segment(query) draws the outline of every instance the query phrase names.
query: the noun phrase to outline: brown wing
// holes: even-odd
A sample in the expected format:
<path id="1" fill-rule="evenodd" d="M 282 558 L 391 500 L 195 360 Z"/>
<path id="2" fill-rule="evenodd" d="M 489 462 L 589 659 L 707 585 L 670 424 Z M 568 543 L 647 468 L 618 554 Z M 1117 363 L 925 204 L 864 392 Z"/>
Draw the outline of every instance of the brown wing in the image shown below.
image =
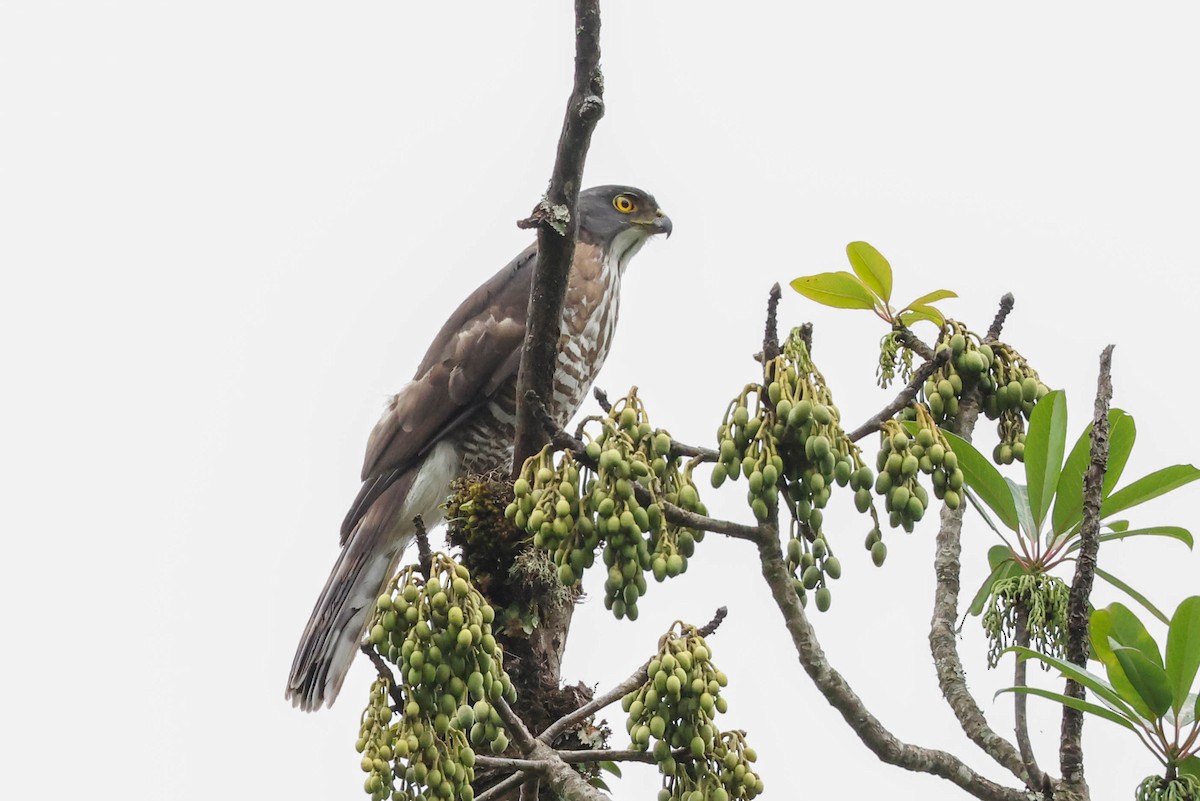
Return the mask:
<path id="1" fill-rule="evenodd" d="M 411 464 L 491 398 L 498 387 L 518 370 L 525 329 L 536 246 L 529 247 L 464 300 L 435 337 L 412 381 L 391 399 L 385 412 L 370 434 L 362 472 L 363 486 L 343 525 L 343 540 L 372 502 Z"/>

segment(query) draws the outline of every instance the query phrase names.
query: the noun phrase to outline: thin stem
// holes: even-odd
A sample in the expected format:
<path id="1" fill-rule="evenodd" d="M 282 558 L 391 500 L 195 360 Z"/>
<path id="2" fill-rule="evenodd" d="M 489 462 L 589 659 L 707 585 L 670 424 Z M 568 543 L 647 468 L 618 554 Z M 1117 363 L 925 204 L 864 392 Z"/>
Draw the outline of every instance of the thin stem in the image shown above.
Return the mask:
<path id="1" fill-rule="evenodd" d="M 909 382 L 899 394 L 881 410 L 852 431 L 847 434 L 848 439 L 856 442 L 880 429 L 882 423 L 893 418 L 902 410 L 911 404 L 925 382 L 933 372 L 948 361 L 950 357 L 950 351 L 945 349 L 935 354 L 933 358 L 921 364 L 914 372 Z"/>
<path id="2" fill-rule="evenodd" d="M 913 771 L 927 773 L 944 778 L 977 798 L 993 801 L 1028 801 L 1026 791 L 1002 786 L 976 773 L 954 755 L 942 751 L 915 746 L 899 740 L 874 717 L 842 676 L 830 664 L 820 645 L 795 592 L 791 575 L 784 562 L 778 544 L 778 531 L 764 525 L 764 533 L 758 544 L 762 574 L 782 615 L 802 667 L 826 700 L 840 712 L 847 723 L 865 745 L 882 761 Z"/>
<path id="3" fill-rule="evenodd" d="M 1036 760 L 1029 734 L 1027 711 L 1028 696 L 1024 693 L 1013 693 L 1014 705 L 1015 737 L 1026 771 L 1030 788 L 1042 787 L 1045 778 Z M 1030 635 L 1028 629 L 1028 606 L 1024 600 L 1017 600 L 1014 641 L 1016 645 L 1027 648 L 1030 644 Z M 1027 687 L 1027 660 L 1016 658 L 1014 669 L 1014 687 Z"/>

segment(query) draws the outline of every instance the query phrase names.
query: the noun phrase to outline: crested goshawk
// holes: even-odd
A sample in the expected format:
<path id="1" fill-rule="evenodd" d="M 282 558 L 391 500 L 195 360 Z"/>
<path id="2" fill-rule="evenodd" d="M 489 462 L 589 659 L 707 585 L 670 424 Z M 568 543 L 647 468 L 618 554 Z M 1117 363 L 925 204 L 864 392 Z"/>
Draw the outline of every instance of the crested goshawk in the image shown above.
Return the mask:
<path id="1" fill-rule="evenodd" d="M 361 489 L 343 523 L 340 554 L 317 601 L 294 658 L 286 695 L 307 712 L 335 701 L 379 597 L 415 534 L 413 519 L 418 515 L 430 525 L 442 518 L 441 508 L 453 478 L 506 466 L 512 460 L 516 414 L 516 381 L 526 329 L 529 300 L 537 253 L 536 244 L 529 247 L 474 292 L 456 310 L 436 336 L 410 383 L 392 398 L 368 440 Z M 618 316 L 620 280 L 629 260 L 653 234 L 670 233 L 673 227 L 650 194 L 627 186 L 601 186 L 582 191 L 578 198 L 576 247 L 564 303 L 550 415 L 561 427 L 575 414 L 607 356 Z"/>

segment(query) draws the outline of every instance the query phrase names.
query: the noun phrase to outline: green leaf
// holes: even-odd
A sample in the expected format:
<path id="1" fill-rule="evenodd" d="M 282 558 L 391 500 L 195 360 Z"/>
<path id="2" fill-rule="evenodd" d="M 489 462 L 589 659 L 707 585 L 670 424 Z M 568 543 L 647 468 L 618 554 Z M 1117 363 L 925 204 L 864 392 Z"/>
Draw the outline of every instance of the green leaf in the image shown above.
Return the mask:
<path id="1" fill-rule="evenodd" d="M 866 242 L 856 241 L 848 244 L 846 250 L 853 271 L 863 282 L 868 287 L 886 303 L 890 301 L 892 289 L 892 269 L 886 259 L 872 246 Z"/>
<path id="2" fill-rule="evenodd" d="M 957 298 L 958 296 L 955 292 L 944 289 L 939 289 L 921 296 L 917 298 L 908 304 L 904 309 L 910 309 L 931 304 L 942 299 Z"/>
<path id="3" fill-rule="evenodd" d="M 1077 440 L 1067 457 L 1060 472 L 1051 521 L 1051 529 L 1057 537 L 1068 532 L 1082 520 L 1082 506 L 1084 477 L 1090 458 L 1090 435 L 1091 427 L 1089 425 Z"/>
<path id="4" fill-rule="evenodd" d="M 1178 725 L 1182 728 L 1191 725 L 1196 719 L 1196 708 L 1198 700 L 1198 694 L 1193 692 L 1188 695 L 1185 699 L 1183 707 L 1179 713 L 1174 716 L 1178 721 Z"/>
<path id="5" fill-rule="evenodd" d="M 1166 648 L 1165 667 L 1172 697 L 1172 710 L 1178 715 L 1190 693 L 1192 683 L 1200 666 L 1200 596 L 1191 596 L 1180 603 L 1172 617 L 1169 627 Z"/>
<path id="6" fill-rule="evenodd" d="M 1027 488 L 1006 477 L 1005 481 L 1013 499 L 1021 530 L 1025 532 L 1027 537 L 1031 541 L 1036 541 L 1038 536 L 1038 528 L 1034 522 L 1028 498 Z"/>
<path id="7" fill-rule="evenodd" d="M 911 327 L 912 323 L 919 321 L 927 321 L 939 327 L 945 325 L 945 319 L 941 312 L 932 306 L 922 306 L 918 308 L 906 310 L 897 316 L 901 324 L 907 327 Z"/>
<path id="8" fill-rule="evenodd" d="M 1200 756 L 1192 755 L 1180 761 L 1177 765 L 1177 772 L 1187 774 L 1200 779 Z"/>
<path id="9" fill-rule="evenodd" d="M 1013 652 L 1025 658 L 1034 658 L 1058 670 L 1063 676 L 1074 680 L 1095 694 L 1113 709 L 1131 720 L 1136 719 L 1135 709 L 1122 697 L 1116 689 L 1097 675 L 1074 664 L 1061 659 L 1037 652 L 1025 647 L 1015 646 L 1005 649 L 1005 652 Z"/>
<path id="10" fill-rule="evenodd" d="M 1113 624 L 1111 636 L 1122 646 L 1134 648 L 1161 669 L 1164 665 L 1162 654 L 1157 643 L 1137 616 L 1127 607 L 1117 601 L 1100 610 L 1111 615 Z"/>
<path id="11" fill-rule="evenodd" d="M 1155 617 L 1165 624 L 1169 624 L 1168 617 L 1143 595 L 1128 584 L 1114 575 L 1096 567 L 1095 572 L 1096 576 L 1106 581 L 1128 595 L 1141 605 Z"/>
<path id="12" fill-rule="evenodd" d="M 605 781 L 598 776 L 588 779 L 588 784 L 606 792 L 612 792 Z"/>
<path id="13" fill-rule="evenodd" d="M 1110 533 L 1103 534 L 1098 537 L 1099 542 L 1115 541 L 1138 536 L 1161 536 L 1175 539 L 1185 544 L 1189 549 L 1193 548 L 1194 542 L 1191 533 L 1186 529 L 1176 526 L 1153 526 L 1148 528 L 1118 530 Z M 1076 540 L 1067 548 L 1066 552 L 1070 553 L 1079 549 L 1082 544 L 1081 540 Z"/>
<path id="14" fill-rule="evenodd" d="M 969 615 L 978 616 L 982 611 L 991 593 L 992 588 L 996 582 L 1022 571 L 1021 565 L 1017 562 L 1011 549 L 1005 545 L 997 545 L 988 550 L 988 560 L 992 569 L 989 575 L 984 581 L 974 597 L 968 610 Z"/>
<path id="15" fill-rule="evenodd" d="M 1155 718 L 1160 718 L 1170 710 L 1172 705 L 1172 696 L 1168 678 L 1164 669 L 1147 658 L 1141 651 L 1133 646 L 1113 646 L 1113 652 L 1130 682 L 1143 701 L 1147 704 Z"/>
<path id="16" fill-rule="evenodd" d="M 843 271 L 799 277 L 793 280 L 790 285 L 802 295 L 821 304 L 836 308 L 873 310 L 876 306 L 876 300 L 869 288 L 859 279 L 850 273 Z"/>
<path id="17" fill-rule="evenodd" d="M 1056 536 L 1065 534 L 1081 522 L 1083 509 L 1082 504 L 1085 472 L 1090 462 L 1090 437 L 1093 426 L 1089 424 L 1078 438 L 1067 457 L 1060 474 L 1052 517 L 1052 529 Z M 1110 456 L 1102 487 L 1102 498 L 1107 497 L 1116 481 L 1115 474 L 1118 478 L 1126 463 L 1136 435 L 1136 429 L 1133 418 L 1121 410 L 1113 408 L 1109 415 L 1110 437 Z"/>
<path id="18" fill-rule="evenodd" d="M 1119 409 L 1112 409 L 1109 415 L 1109 455 L 1102 486 L 1102 497 L 1108 497 L 1116 486 L 1128 461 L 1136 436 L 1136 425 L 1132 416 Z"/>
<path id="19" fill-rule="evenodd" d="M 602 761 L 598 763 L 599 768 L 612 774 L 619 778 L 622 778 L 622 772 L 617 763 L 610 761 Z"/>
<path id="20" fill-rule="evenodd" d="M 1012 531 L 1019 531 L 1019 527 L 1016 507 L 1007 483 L 1003 477 L 990 461 L 965 440 L 949 432 L 943 432 L 957 456 L 967 484 L 985 505 L 993 510 L 1002 523 Z"/>
<path id="21" fill-rule="evenodd" d="M 1106 517 L 1164 494 L 1200 478 L 1200 471 L 1189 464 L 1166 467 L 1147 475 L 1107 497 L 1101 507 L 1101 517 Z"/>
<path id="22" fill-rule="evenodd" d="M 1123 698 L 1148 719 L 1159 719 L 1171 707 L 1171 691 L 1158 646 L 1141 621 L 1124 604 L 1114 603 L 1092 613 L 1090 621 L 1091 642 L 1095 655 L 1106 667 L 1111 685 Z"/>
<path id="23" fill-rule="evenodd" d="M 1025 468 L 1030 508 L 1033 516 L 1034 531 L 1040 531 L 1042 523 L 1051 507 L 1059 481 L 1065 449 L 1067 413 L 1064 391 L 1057 390 L 1047 394 L 1036 404 L 1031 415 L 1025 442 Z"/>
<path id="24" fill-rule="evenodd" d="M 998 691 L 993 697 L 1009 692 L 1044 697 L 1074 709 L 1094 715 L 1118 724 L 1128 729 L 1137 731 L 1138 727 L 1135 722 L 1108 708 L 1052 691 L 1033 687 L 1010 687 Z"/>

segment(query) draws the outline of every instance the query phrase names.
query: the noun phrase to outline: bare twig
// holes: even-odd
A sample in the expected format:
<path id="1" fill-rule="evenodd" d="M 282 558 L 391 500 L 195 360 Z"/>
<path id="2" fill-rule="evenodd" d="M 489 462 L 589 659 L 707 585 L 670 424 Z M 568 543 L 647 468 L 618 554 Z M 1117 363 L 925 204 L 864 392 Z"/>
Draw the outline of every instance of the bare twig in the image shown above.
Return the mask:
<path id="1" fill-rule="evenodd" d="M 777 321 L 777 311 L 781 296 L 781 289 L 779 283 L 775 283 L 772 287 L 769 294 L 767 314 L 765 325 L 763 348 L 763 357 L 764 363 L 778 356 L 780 352 Z"/>
<path id="2" fill-rule="evenodd" d="M 1112 395 L 1111 364 L 1113 345 L 1108 345 L 1101 354 L 1090 446 L 1090 461 L 1084 480 L 1083 516 L 1080 534 L 1081 543 L 1068 601 L 1066 659 L 1085 668 L 1088 656 L 1089 599 L 1094 580 L 1098 551 L 1103 478 L 1107 467 L 1109 444 L 1108 413 Z M 1064 705 L 1060 739 L 1060 768 L 1064 784 L 1075 793 L 1086 792 L 1081 740 L 1083 723 L 1083 714 Z M 1081 699 L 1085 696 L 1084 687 L 1073 680 L 1068 680 L 1065 691 L 1066 696 Z"/>
<path id="3" fill-rule="evenodd" d="M 999 308 L 995 317 L 985 337 L 985 342 L 992 342 L 998 339 L 1008 315 L 1012 310 L 1015 304 L 1014 296 L 1010 293 L 1006 293 L 1001 297 Z"/>
<path id="4" fill-rule="evenodd" d="M 683 457 L 694 459 L 699 462 L 716 463 L 719 459 L 719 452 L 714 449 L 688 445 L 684 443 L 672 439 L 670 453 L 671 457 Z"/>
<path id="5" fill-rule="evenodd" d="M 427 531 L 422 517 L 418 514 L 413 520 L 415 531 L 415 536 L 418 546 L 418 567 L 427 581 L 431 575 L 432 565 L 432 554 L 428 539 Z"/>
<path id="6" fill-rule="evenodd" d="M 897 340 L 904 346 L 916 353 L 924 359 L 928 361 L 933 359 L 935 355 L 934 350 L 922 340 L 906 328 L 900 328 L 896 330 Z"/>
<path id="7" fill-rule="evenodd" d="M 403 709 L 406 702 L 395 676 L 387 664 L 372 646 L 364 642 L 360 647 L 361 652 L 365 654 L 374 666 L 379 676 L 388 682 L 388 693 L 395 709 Z"/>
<path id="8" fill-rule="evenodd" d="M 664 516 L 668 521 L 684 527 L 708 531 L 739 539 L 758 541 L 763 535 L 760 527 L 747 525 L 701 515 L 685 510 L 680 507 L 665 501 L 659 501 Z"/>
<path id="9" fill-rule="evenodd" d="M 584 764 L 600 762 L 637 762 L 653 764 L 657 761 L 652 753 L 632 750 L 583 750 L 557 751 L 558 756 L 565 762 L 575 764 Z M 691 759 L 691 752 L 687 749 L 681 749 L 676 758 Z"/>
<path id="10" fill-rule="evenodd" d="M 793 579 L 782 558 L 777 536 L 766 531 L 758 543 L 762 574 L 782 615 L 803 669 L 829 703 L 840 712 L 847 723 L 865 745 L 882 761 L 908 770 L 927 773 L 944 778 L 976 797 L 988 801 L 1027 801 L 1025 791 L 1005 787 L 989 780 L 975 772 L 953 755 L 942 751 L 915 746 L 899 740 L 874 717 L 846 681 L 830 664 L 819 644 L 793 586 Z"/>
<path id="11" fill-rule="evenodd" d="M 521 752 L 528 755 L 534 750 L 535 740 L 522 720 L 512 709 L 504 698 L 499 698 L 493 701 L 493 706 L 497 711 L 508 731 L 512 736 L 513 741 Z"/>
<path id="12" fill-rule="evenodd" d="M 593 387 L 593 396 L 606 414 L 611 412 L 612 404 L 609 400 L 605 391 L 598 387 Z"/>
<path id="13" fill-rule="evenodd" d="M 492 770 L 515 771 L 538 773 L 543 772 L 549 768 L 552 763 L 548 760 L 534 760 L 519 758 L 501 757 L 486 755 L 476 755 L 475 764 L 477 768 Z"/>
<path id="14" fill-rule="evenodd" d="M 620 683 L 602 695 L 594 698 L 586 704 L 556 721 L 538 736 L 537 740 L 550 745 L 561 735 L 590 717 L 602 709 L 619 700 L 645 683 L 650 660 L 647 660 L 628 677 Z"/>
<path id="15" fill-rule="evenodd" d="M 892 418 L 911 403 L 925 382 L 934 371 L 946 363 L 950 357 L 950 349 L 945 349 L 934 354 L 934 358 L 923 363 L 915 370 L 910 381 L 894 399 L 876 414 L 847 435 L 850 440 L 855 442 L 879 430 L 883 422 Z"/>
<path id="16" fill-rule="evenodd" d="M 620 700 L 626 695 L 642 686 L 647 679 L 647 670 L 651 660 L 647 660 L 624 680 L 603 694 L 594 698 L 589 702 L 555 722 L 539 735 L 537 739 L 550 745 L 561 735 L 590 717 L 602 709 Z M 728 613 L 726 607 L 720 607 L 710 622 L 698 630 L 700 636 L 707 637 L 714 634 Z"/>
<path id="17" fill-rule="evenodd" d="M 697 633 L 702 637 L 707 637 L 715 633 L 727 616 L 728 612 L 727 607 L 722 606 L 718 608 L 709 623 L 699 629 Z"/>
<path id="18" fill-rule="evenodd" d="M 533 389 L 543 398 L 551 397 L 557 360 L 558 337 L 566 289 L 574 253 L 578 219 L 576 210 L 584 166 L 592 132 L 603 113 L 603 80 L 600 68 L 600 18 L 599 0 L 575 0 L 575 62 L 573 90 L 568 102 L 549 188 L 533 221 L 538 230 L 538 256 L 529 305 L 528 324 L 518 378 L 516 438 L 512 474 L 516 475 L 526 458 L 536 452 L 545 441 L 542 428 L 533 417 L 524 399 L 526 391 Z"/>
<path id="19" fill-rule="evenodd" d="M 508 793 L 522 784 L 525 778 L 525 772 L 519 771 L 509 776 L 476 796 L 474 801 L 494 801 L 501 798 L 506 797 Z M 477 765 L 481 764 L 480 760 L 485 758 L 477 756 L 476 761 Z"/>
<path id="20" fill-rule="evenodd" d="M 1045 777 L 1036 760 L 1029 734 L 1027 711 L 1027 695 L 1021 692 L 1013 693 L 1014 703 L 1015 738 L 1026 772 L 1030 788 L 1038 788 L 1044 785 Z M 1016 613 L 1014 641 L 1017 646 L 1028 647 L 1030 643 L 1030 637 L 1028 629 L 1028 607 L 1024 601 L 1020 601 L 1017 606 Z M 1016 659 L 1014 669 L 1014 687 L 1025 687 L 1027 682 L 1027 660 Z"/>

